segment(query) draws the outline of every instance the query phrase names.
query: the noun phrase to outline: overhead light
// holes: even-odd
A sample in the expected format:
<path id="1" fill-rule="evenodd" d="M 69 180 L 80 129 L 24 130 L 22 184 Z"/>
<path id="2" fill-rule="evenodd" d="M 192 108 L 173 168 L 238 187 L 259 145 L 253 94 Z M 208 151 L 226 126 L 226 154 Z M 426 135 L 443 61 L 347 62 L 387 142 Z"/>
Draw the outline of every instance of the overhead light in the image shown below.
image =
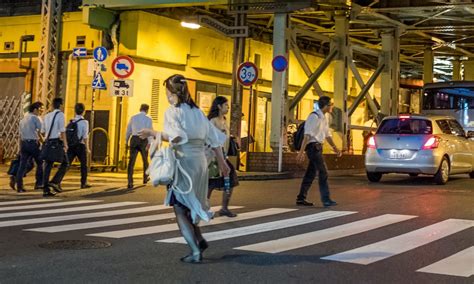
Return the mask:
<path id="1" fill-rule="evenodd" d="M 193 29 L 198 29 L 202 26 L 198 25 L 200 24 L 188 22 L 182 21 L 181 24 L 182 27 Z"/>

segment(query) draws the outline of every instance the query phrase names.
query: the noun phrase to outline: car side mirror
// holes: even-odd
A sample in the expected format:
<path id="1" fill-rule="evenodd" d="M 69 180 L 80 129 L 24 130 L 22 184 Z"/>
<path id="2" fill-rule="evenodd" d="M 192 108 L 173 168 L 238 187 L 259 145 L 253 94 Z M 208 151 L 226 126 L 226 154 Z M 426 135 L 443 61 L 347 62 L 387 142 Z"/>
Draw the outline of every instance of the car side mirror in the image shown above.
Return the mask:
<path id="1" fill-rule="evenodd" d="M 474 131 L 468 131 L 466 137 L 471 140 L 474 140 Z"/>

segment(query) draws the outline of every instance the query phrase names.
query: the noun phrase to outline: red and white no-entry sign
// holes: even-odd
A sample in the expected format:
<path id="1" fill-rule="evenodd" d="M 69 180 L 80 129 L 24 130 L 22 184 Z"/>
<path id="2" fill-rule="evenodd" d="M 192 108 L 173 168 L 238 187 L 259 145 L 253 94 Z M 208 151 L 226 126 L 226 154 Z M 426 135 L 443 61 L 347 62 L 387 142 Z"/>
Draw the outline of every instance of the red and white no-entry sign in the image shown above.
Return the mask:
<path id="1" fill-rule="evenodd" d="M 130 77 L 134 70 L 134 63 L 132 59 L 130 57 L 126 56 L 120 56 L 116 58 L 115 58 L 112 63 L 112 71 L 115 76 L 119 78 L 125 78 Z"/>

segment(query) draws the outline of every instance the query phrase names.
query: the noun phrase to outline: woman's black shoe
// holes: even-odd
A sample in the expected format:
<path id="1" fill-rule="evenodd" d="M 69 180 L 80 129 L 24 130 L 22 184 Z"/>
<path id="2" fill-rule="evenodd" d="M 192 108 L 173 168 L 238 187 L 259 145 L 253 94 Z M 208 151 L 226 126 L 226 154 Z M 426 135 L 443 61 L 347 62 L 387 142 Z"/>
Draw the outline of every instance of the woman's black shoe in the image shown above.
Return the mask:
<path id="1" fill-rule="evenodd" d="M 56 194 L 50 191 L 46 192 L 44 192 L 43 195 L 43 197 L 52 197 L 56 195 Z"/>
<path id="2" fill-rule="evenodd" d="M 190 254 L 181 258 L 180 260 L 185 263 L 201 263 L 202 261 L 202 254 L 200 253 L 198 254 Z"/>
<path id="3" fill-rule="evenodd" d="M 226 216 L 232 218 L 237 216 L 238 215 L 234 213 L 227 209 L 227 210 L 222 209 L 217 213 L 221 216 Z"/>
<path id="4" fill-rule="evenodd" d="M 208 247 L 208 245 L 207 241 L 203 239 L 203 241 L 202 239 L 199 243 L 199 246 L 201 253 L 205 251 Z"/>
<path id="5" fill-rule="evenodd" d="M 297 200 L 296 203 L 296 205 L 305 206 L 313 206 L 313 203 L 309 202 L 308 202 L 305 200 Z"/>

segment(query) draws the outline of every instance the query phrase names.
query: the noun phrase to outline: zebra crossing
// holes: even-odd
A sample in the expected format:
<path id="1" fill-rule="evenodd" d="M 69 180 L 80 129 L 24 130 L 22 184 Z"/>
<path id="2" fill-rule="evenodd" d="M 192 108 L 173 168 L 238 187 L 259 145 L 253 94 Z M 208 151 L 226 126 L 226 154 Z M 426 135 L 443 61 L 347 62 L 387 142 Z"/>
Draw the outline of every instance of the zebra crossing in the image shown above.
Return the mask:
<path id="1" fill-rule="evenodd" d="M 173 221 L 174 215 L 169 207 L 162 205 L 151 205 L 146 202 L 127 201 L 107 203 L 101 200 L 83 200 L 67 201 L 59 199 L 33 199 L 0 202 L 0 228 L 20 227 L 23 232 L 48 233 L 78 232 L 78 234 L 100 238 L 119 239 L 150 235 L 156 235 L 155 243 L 160 245 L 173 244 L 185 244 L 183 237 L 161 238 L 159 234 L 178 231 L 178 225 Z M 234 250 L 256 253 L 275 254 L 287 252 L 365 233 L 368 234 L 375 229 L 382 230 L 386 227 L 415 219 L 420 216 L 396 214 L 386 214 L 360 218 L 358 212 L 329 210 L 315 213 L 291 208 L 271 208 L 249 211 L 242 206 L 232 206 L 231 209 L 241 210 L 236 218 L 217 217 L 209 223 L 201 223 L 202 227 L 210 227 L 203 235 L 208 242 L 219 241 L 240 237 L 245 237 L 270 232 L 274 233 L 269 239 L 241 246 L 229 247 Z M 430 244 L 474 227 L 474 221 L 462 219 L 446 219 L 378 242 L 321 257 L 321 259 L 330 262 L 342 262 L 357 265 L 370 265 Z M 442 259 L 434 259 L 431 264 L 413 269 L 418 273 L 425 273 L 464 277 L 471 277 L 474 273 L 474 247 L 473 245 Z M 339 225 L 283 237 L 278 237 L 283 230 L 295 227 L 305 229 L 305 225 L 331 220 L 344 220 L 347 215 L 358 220 Z M 168 220 L 168 223 L 150 226 L 147 222 L 162 221 Z M 244 221 L 253 221 L 254 225 L 246 225 Z M 119 227 L 126 224 L 126 230 Z M 142 214 L 139 216 L 129 216 L 132 214 Z M 98 232 L 88 232 L 91 228 Z"/>

